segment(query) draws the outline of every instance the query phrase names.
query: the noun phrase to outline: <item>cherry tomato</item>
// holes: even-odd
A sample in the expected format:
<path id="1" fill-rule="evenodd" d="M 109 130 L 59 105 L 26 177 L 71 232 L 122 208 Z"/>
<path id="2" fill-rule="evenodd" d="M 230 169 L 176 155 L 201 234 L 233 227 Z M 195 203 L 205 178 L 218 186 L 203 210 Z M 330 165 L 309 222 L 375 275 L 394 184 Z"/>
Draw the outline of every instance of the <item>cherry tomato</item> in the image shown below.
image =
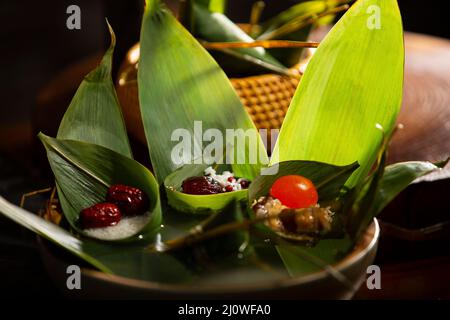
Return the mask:
<path id="1" fill-rule="evenodd" d="M 308 179 L 302 176 L 298 175 L 287 175 L 279 178 L 275 181 L 270 190 L 270 195 L 278 199 L 284 205 L 291 208 L 306 208 L 317 204 L 318 200 L 318 194 L 316 189 L 313 183 Z"/>

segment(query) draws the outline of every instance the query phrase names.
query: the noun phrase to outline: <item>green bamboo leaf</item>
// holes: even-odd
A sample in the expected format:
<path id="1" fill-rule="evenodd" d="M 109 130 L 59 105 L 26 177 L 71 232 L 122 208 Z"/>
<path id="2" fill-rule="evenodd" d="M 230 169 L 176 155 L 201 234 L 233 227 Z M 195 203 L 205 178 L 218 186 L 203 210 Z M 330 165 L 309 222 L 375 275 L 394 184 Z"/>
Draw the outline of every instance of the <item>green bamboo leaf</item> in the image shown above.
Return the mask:
<path id="1" fill-rule="evenodd" d="M 273 72 L 285 74 L 289 74 L 288 69 L 281 63 L 274 58 L 263 48 L 244 48 L 240 49 L 231 49 L 219 51 L 215 50 L 210 52 L 216 60 L 229 75 L 253 74 L 259 72 Z M 210 42 L 251 42 L 255 40 L 247 34 L 238 26 L 221 13 L 212 12 L 194 3 L 192 5 L 193 35 L 202 40 Z"/>
<path id="2" fill-rule="evenodd" d="M 320 13 L 326 10 L 328 6 L 327 1 L 321 0 L 317 1 L 301 1 L 271 18 L 261 24 L 261 32 L 259 37 L 264 37 L 264 35 L 277 29 L 282 26 L 287 24 L 298 18 L 302 18 L 306 15 L 312 16 L 312 15 Z"/>
<path id="3" fill-rule="evenodd" d="M 280 245 L 276 246 L 278 252 L 287 270 L 291 277 L 297 277 L 319 271 L 329 268 L 344 258 L 353 247 L 354 243 L 350 237 L 346 236 L 340 239 L 322 239 L 314 247 L 309 247 L 289 245 Z M 306 254 L 309 258 L 305 258 Z"/>
<path id="4" fill-rule="evenodd" d="M 258 35 L 257 39 L 265 39 L 269 38 L 274 40 L 277 39 L 297 41 L 307 41 L 311 30 L 312 30 L 313 24 L 308 24 L 297 29 L 296 24 L 300 26 L 302 22 L 311 19 L 328 10 L 337 6 L 337 1 L 302 1 L 263 23 L 261 27 L 261 34 Z M 269 49 L 270 54 L 286 66 L 290 67 L 298 63 L 304 48 L 283 48 L 281 49 Z M 279 36 L 272 37 L 271 34 L 277 30 L 282 30 L 283 28 L 289 30 L 289 31 Z"/>
<path id="5" fill-rule="evenodd" d="M 357 241 L 373 218 L 370 213 L 373 209 L 377 195 L 380 190 L 380 185 L 385 172 L 385 168 L 387 155 L 387 150 L 390 139 L 389 137 L 385 137 L 381 148 L 378 154 L 376 163 L 374 166 L 374 172 L 364 180 L 365 181 L 349 191 L 345 196 L 349 198 L 345 200 L 351 204 L 351 209 L 349 217 L 347 216 L 348 221 L 346 223 L 348 231 L 355 241 Z"/>
<path id="6" fill-rule="evenodd" d="M 90 265 L 108 274 L 114 274 L 125 277 L 137 279 L 167 283 L 172 283 L 187 282 L 191 280 L 192 276 L 191 272 L 175 258 L 169 255 L 151 253 L 144 250 L 142 243 L 124 244 L 119 245 L 116 243 L 100 242 L 81 237 L 76 237 L 60 227 L 6 201 L 4 198 L 0 197 L 0 211 L 5 216 L 33 232 L 52 242 L 88 263 Z"/>
<path id="7" fill-rule="evenodd" d="M 185 165 L 167 176 L 164 183 L 169 205 L 181 212 L 200 214 L 209 214 L 216 213 L 223 210 L 227 206 L 234 201 L 246 201 L 248 193 L 248 190 L 244 190 L 208 195 L 198 195 L 186 194 L 181 191 L 182 182 L 188 178 L 195 176 L 203 176 L 205 169 L 211 165 L 204 164 L 192 164 L 190 165 Z M 221 166 L 218 172 L 222 172 L 226 170 L 230 170 L 230 168 L 225 166 Z"/>
<path id="8" fill-rule="evenodd" d="M 81 83 L 70 104 L 61 122 L 57 136 L 59 139 L 78 140 L 92 143 L 100 145 L 120 153 L 131 158 L 132 154 L 128 139 L 125 125 L 121 110 L 112 79 L 111 73 L 113 53 L 116 41 L 114 32 L 109 24 L 108 25 L 111 36 L 111 44 L 98 67 L 89 73 Z"/>
<path id="9" fill-rule="evenodd" d="M 320 241 L 306 245 L 285 240 L 272 230 L 266 226 L 260 225 L 257 229 L 258 236 L 263 239 L 265 244 L 269 241 L 276 251 L 279 258 L 282 262 L 286 270 L 291 277 L 297 277 L 324 270 L 344 285 L 352 287 L 352 285 L 345 276 L 332 266 L 338 262 L 354 247 L 354 243 L 347 233 L 340 236 L 328 239 L 321 239 Z M 272 265 L 278 260 L 272 255 L 269 260 Z M 254 243 L 256 249 L 258 244 Z"/>
<path id="10" fill-rule="evenodd" d="M 255 147 L 250 151 L 260 155 L 254 164 L 249 163 L 250 145 L 249 139 L 245 139 L 244 146 L 240 147 L 239 143 L 229 142 L 234 151 L 233 172 L 238 176 L 251 179 L 257 175 L 262 164 L 268 163 L 267 156 L 263 143 L 252 122 L 226 76 L 217 64 L 198 42 L 180 25 L 172 15 L 155 0 L 149 0 L 143 20 L 141 35 L 141 54 L 138 72 L 139 99 L 142 117 L 152 163 L 158 181 L 162 184 L 165 178 L 176 169 L 189 161 L 179 163 L 172 161 L 172 149 L 181 142 L 170 140 L 176 129 L 190 135 L 188 143 L 189 155 L 202 155 L 202 147 L 206 144 L 201 133 L 196 132 L 195 121 L 199 121 L 203 132 L 211 128 L 226 137 L 226 129 L 242 129 L 238 136 L 244 138 L 244 131 L 251 130 L 251 134 L 254 138 Z"/>
<path id="11" fill-rule="evenodd" d="M 416 161 L 402 162 L 386 166 L 383 177 L 380 184 L 380 189 L 376 196 L 373 211 L 374 216 L 381 212 L 386 206 L 389 203 L 403 190 L 416 179 L 435 171 L 445 166 L 448 160 L 438 164 L 434 164 L 429 162 Z"/>
<path id="12" fill-rule="evenodd" d="M 163 222 L 164 227 L 159 230 L 158 237 L 163 241 L 167 241 L 172 239 L 179 238 L 185 236 L 198 225 L 202 224 L 210 216 L 191 214 L 184 214 L 179 211 L 174 209 L 167 204 L 167 201 L 163 201 Z"/>
<path id="13" fill-rule="evenodd" d="M 232 201 L 227 205 L 223 211 L 211 215 L 200 223 L 173 238 L 167 239 L 167 235 L 162 232 L 161 239 L 166 238 L 164 242 L 156 244 L 148 250 L 161 252 L 176 251 L 182 255 L 186 255 L 190 256 L 195 255 L 190 250 L 203 250 L 208 252 L 209 258 L 217 258 L 222 259 L 229 254 L 244 253 L 248 249 L 249 237 L 248 231 L 244 229 L 234 228 L 222 234 L 217 234 L 216 231 L 224 226 L 231 224 L 242 223 L 246 216 L 246 203 Z M 183 252 L 182 249 L 189 249 Z"/>
<path id="14" fill-rule="evenodd" d="M 375 159 L 383 138 L 376 126 L 382 126 L 388 136 L 392 130 L 400 107 L 402 93 L 404 54 L 401 19 L 396 0 L 358 0 L 332 29 L 320 45 L 309 64 L 292 101 L 277 141 L 271 163 L 289 160 L 310 160 L 339 165 L 357 161 L 361 166 L 347 182 L 347 187 L 352 187 L 367 175 Z M 294 146 L 291 141 L 297 142 Z"/>
<path id="15" fill-rule="evenodd" d="M 224 13 L 227 6 L 227 0 L 194 0 L 192 1 L 199 5 L 200 5 L 212 12 Z"/>
<path id="16" fill-rule="evenodd" d="M 169 250 L 180 260 L 194 267 L 198 276 L 196 286 L 205 284 L 212 285 L 258 283 L 262 281 L 270 282 L 284 279 L 288 276 L 275 248 L 262 241 L 255 247 L 249 243 L 251 239 L 247 230 L 237 228 L 226 233 L 200 239 L 204 236 L 226 225 L 243 222 L 243 218 L 247 216 L 246 211 L 246 206 L 241 203 L 235 202 L 229 204 L 222 212 L 214 214 L 182 233 L 168 238 L 163 227 L 161 239 L 170 240 L 164 244 L 176 245 L 171 249 L 166 246 L 165 250 Z M 184 217 L 192 218 L 199 217 L 198 215 L 183 215 L 177 214 L 177 220 Z"/>
<path id="17" fill-rule="evenodd" d="M 267 36 L 274 31 L 284 26 L 287 26 L 307 19 L 316 17 L 320 14 L 344 4 L 351 2 L 353 0 L 319 0 L 307 1 L 303 0 L 298 3 L 285 10 L 273 17 L 262 23 L 258 38 L 264 39 L 271 38 Z"/>
<path id="18" fill-rule="evenodd" d="M 150 200 L 150 204 L 148 221 L 141 230 L 137 230 L 134 234 L 127 235 L 120 239 L 124 241 L 149 238 L 159 229 L 161 220 L 161 210 L 158 184 L 149 170 L 135 161 L 111 150 L 97 145 L 78 141 L 53 139 L 40 133 L 39 137 L 46 148 L 49 162 L 56 179 L 61 205 L 65 216 L 73 229 L 82 234 L 86 235 L 85 231 L 80 228 L 77 222 L 81 210 L 89 207 L 97 203 L 104 202 L 107 190 L 112 184 L 124 184 L 140 188 L 147 194 Z"/>
<path id="19" fill-rule="evenodd" d="M 131 158 L 132 154 L 128 139 L 125 125 L 121 110 L 111 75 L 113 54 L 116 41 L 115 35 L 109 23 L 107 22 L 111 37 L 111 43 L 98 67 L 89 73 L 82 82 L 74 96 L 60 124 L 57 136 L 60 139 L 77 140 L 96 144 L 110 149 Z M 65 208 L 69 208 L 70 204 L 69 200 L 73 195 L 70 193 L 63 193 L 61 187 L 56 183 L 59 201 L 65 204 Z"/>
<path id="20" fill-rule="evenodd" d="M 403 162 L 390 165 L 385 167 L 381 177 L 374 190 L 370 188 L 371 184 L 367 183 L 361 191 L 359 199 L 355 204 L 351 222 L 356 236 L 362 232 L 372 220 L 377 215 L 402 191 L 415 180 L 439 169 L 446 165 L 448 160 L 436 165 L 430 162 L 415 161 Z M 369 206 L 364 206 L 361 202 L 368 198 L 367 197 L 373 198 Z"/>
<path id="21" fill-rule="evenodd" d="M 354 163 L 346 166 L 338 166 L 322 163 L 310 161 L 286 161 L 273 166 L 263 170 L 261 175 L 256 178 L 250 185 L 249 190 L 249 201 L 250 203 L 262 196 L 267 196 L 273 183 L 279 178 L 283 176 L 292 174 L 305 176 L 312 181 L 316 187 L 319 195 L 319 202 L 334 200 L 339 194 L 342 187 L 354 171 L 359 167 L 358 163 Z M 267 174 L 270 172 L 275 172 L 272 174 Z"/>

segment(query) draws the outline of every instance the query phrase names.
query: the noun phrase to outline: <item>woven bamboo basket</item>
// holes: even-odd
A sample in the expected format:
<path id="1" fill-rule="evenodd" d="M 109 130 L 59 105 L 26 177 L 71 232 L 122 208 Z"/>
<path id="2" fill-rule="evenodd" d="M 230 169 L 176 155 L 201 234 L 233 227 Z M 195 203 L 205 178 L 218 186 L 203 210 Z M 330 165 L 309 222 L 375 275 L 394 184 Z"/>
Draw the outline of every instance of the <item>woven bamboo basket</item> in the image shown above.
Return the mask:
<path id="1" fill-rule="evenodd" d="M 269 74 L 240 78 L 230 78 L 231 83 L 254 122 L 258 129 L 279 129 L 284 119 L 290 102 L 298 85 L 302 72 L 310 56 L 310 54 L 292 70 L 292 76 L 283 76 L 275 74 Z M 116 88 L 119 99 L 122 106 L 125 119 L 128 129 L 134 138 L 145 144 L 146 142 L 143 126 L 141 121 L 138 97 L 137 78 L 137 64 L 139 57 L 139 47 L 137 43 L 129 51 L 119 71 Z"/>

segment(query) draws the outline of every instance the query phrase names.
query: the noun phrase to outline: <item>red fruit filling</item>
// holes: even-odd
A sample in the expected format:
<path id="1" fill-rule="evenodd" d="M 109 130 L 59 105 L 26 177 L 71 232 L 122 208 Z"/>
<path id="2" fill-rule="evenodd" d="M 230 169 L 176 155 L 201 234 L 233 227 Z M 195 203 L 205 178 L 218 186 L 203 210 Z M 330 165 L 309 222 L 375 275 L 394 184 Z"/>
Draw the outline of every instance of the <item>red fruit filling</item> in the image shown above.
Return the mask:
<path id="1" fill-rule="evenodd" d="M 210 178 L 202 176 L 198 177 L 192 177 L 185 180 L 182 184 L 182 191 L 187 194 L 201 195 L 216 194 L 222 192 L 222 187 L 217 183 Z"/>

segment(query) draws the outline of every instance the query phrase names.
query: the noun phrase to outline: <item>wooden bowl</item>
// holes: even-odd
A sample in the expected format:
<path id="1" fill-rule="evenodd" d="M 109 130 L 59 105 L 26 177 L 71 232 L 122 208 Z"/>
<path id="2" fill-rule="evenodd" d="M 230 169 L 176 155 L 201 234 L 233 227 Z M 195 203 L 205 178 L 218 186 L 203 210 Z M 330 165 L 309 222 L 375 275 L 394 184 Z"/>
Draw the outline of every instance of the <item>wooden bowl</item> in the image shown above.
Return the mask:
<path id="1" fill-rule="evenodd" d="M 61 255 L 61 250 L 42 238 L 38 238 L 39 246 L 45 267 L 55 284 L 61 291 L 70 296 L 80 298 L 163 299 L 299 299 L 350 299 L 366 278 L 367 267 L 373 263 L 377 248 L 380 231 L 378 223 L 375 218 L 359 243 L 351 253 L 333 267 L 346 276 L 352 286 L 345 286 L 325 271 L 313 273 L 300 277 L 276 281 L 261 282 L 242 285 L 202 285 L 195 283 L 187 285 L 166 284 L 126 278 L 107 274 L 88 268 L 82 268 L 81 290 L 68 290 L 66 286 L 67 275 L 66 270 L 68 265 L 74 264 L 73 259 L 67 256 Z"/>

